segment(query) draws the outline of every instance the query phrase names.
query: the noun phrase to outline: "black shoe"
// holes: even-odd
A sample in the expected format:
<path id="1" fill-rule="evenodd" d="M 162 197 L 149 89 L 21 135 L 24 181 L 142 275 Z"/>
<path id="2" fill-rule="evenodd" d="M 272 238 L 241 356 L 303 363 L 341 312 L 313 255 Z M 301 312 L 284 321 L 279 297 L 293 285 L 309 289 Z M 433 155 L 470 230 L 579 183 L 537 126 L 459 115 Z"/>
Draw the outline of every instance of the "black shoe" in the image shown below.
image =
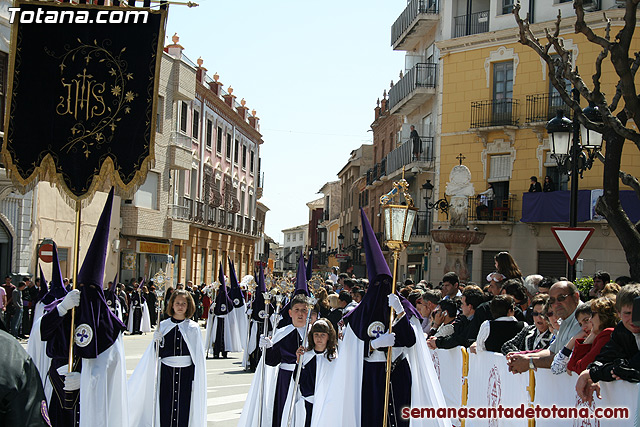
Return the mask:
<path id="1" fill-rule="evenodd" d="M 227 355 L 228 353 L 226 352 L 222 352 L 222 357 L 225 359 L 227 359 Z"/>

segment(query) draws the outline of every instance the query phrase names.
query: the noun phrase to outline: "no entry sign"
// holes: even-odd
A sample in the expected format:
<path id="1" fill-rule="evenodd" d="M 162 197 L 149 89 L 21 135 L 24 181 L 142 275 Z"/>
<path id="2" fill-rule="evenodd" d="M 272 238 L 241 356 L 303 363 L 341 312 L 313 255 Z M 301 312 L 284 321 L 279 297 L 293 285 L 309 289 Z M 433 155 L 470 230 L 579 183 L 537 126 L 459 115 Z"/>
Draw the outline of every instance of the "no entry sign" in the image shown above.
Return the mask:
<path id="1" fill-rule="evenodd" d="M 47 263 L 51 263 L 53 260 L 53 249 L 54 249 L 52 244 L 44 244 L 40 246 L 39 253 L 39 257 L 43 262 Z"/>

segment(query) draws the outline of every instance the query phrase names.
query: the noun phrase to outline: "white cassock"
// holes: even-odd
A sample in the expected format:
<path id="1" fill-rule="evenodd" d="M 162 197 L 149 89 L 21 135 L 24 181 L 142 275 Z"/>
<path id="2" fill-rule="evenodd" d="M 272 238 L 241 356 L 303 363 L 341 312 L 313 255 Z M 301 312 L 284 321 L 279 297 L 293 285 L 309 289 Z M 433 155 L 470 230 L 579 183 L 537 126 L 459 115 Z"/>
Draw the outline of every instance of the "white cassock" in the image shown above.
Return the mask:
<path id="1" fill-rule="evenodd" d="M 225 315 L 215 315 L 213 306 L 212 304 L 207 320 L 205 335 L 205 347 L 207 355 L 210 349 L 211 351 L 215 342 L 216 334 L 219 319 L 225 319 L 224 324 L 224 335 L 225 351 L 230 352 L 239 352 L 243 351 L 244 346 L 237 320 L 238 317 L 245 317 L 243 308 L 237 309 L 235 308 Z M 239 315 L 234 314 L 236 311 L 240 313 Z M 246 332 L 246 319 L 245 321 L 245 334 Z"/>
<path id="2" fill-rule="evenodd" d="M 311 427 L 332 426 L 369 427 L 360 425 L 362 377 L 364 356 L 364 342 L 357 338 L 348 323 L 345 329 L 343 341 L 339 344 L 340 356 L 333 371 L 327 393 L 322 397 L 319 393 L 315 399 Z M 416 317 L 411 317 L 410 324 L 416 338 L 416 343 L 411 347 L 402 349 L 410 366 L 411 374 L 411 407 L 430 407 L 437 408 L 447 406 L 424 337 L 421 326 Z M 450 419 L 425 419 L 410 419 L 410 427 L 428 426 L 451 427 Z M 398 349 L 394 348 L 394 356 Z"/>
<path id="3" fill-rule="evenodd" d="M 238 427 L 272 427 L 272 419 L 276 386 L 277 384 L 278 372 L 282 364 L 275 366 L 270 366 L 265 363 L 266 351 L 263 350 L 260 362 L 257 367 L 238 423 Z M 287 427 L 288 416 L 293 395 L 293 388 L 295 377 L 295 364 L 289 368 L 294 369 L 294 375 L 291 380 L 281 422 L 281 427 Z M 272 343 L 276 343 L 291 333 L 296 328 L 290 324 L 276 331 L 272 339 Z M 262 399 L 262 423 L 259 422 L 260 399 Z M 261 396 L 261 379 L 264 371 L 263 393 Z M 298 328 L 299 333 L 302 335 L 300 331 L 305 328 Z"/>
<path id="4" fill-rule="evenodd" d="M 199 325 L 188 319 L 176 324 L 170 319 L 164 319 L 158 326 L 163 336 L 170 332 L 174 327 L 178 327 L 183 337 L 195 366 L 193 385 L 190 404 L 189 427 L 206 427 L 207 411 L 207 393 L 205 356 Z M 136 403 L 130 408 L 130 427 L 151 427 L 153 407 L 156 411 L 156 427 L 160 426 L 159 413 L 159 406 L 153 402 L 159 399 L 159 394 L 154 396 L 154 384 L 156 375 L 156 351 L 153 341 L 143 355 L 128 382 L 128 391 Z M 160 378 L 158 376 L 157 385 L 159 391 Z"/>
<path id="5" fill-rule="evenodd" d="M 113 310 L 112 308 L 110 304 L 109 305 L 110 299 L 107 303 L 109 307 L 112 311 L 120 320 L 120 321 L 124 323 L 124 317 L 121 303 L 119 298 L 116 296 L 114 299 L 115 303 L 115 307 Z"/>
<path id="6" fill-rule="evenodd" d="M 141 322 L 140 329 L 141 332 L 146 333 L 151 332 L 150 316 L 148 308 L 146 301 L 141 304 L 142 310 Z M 127 331 L 132 334 L 133 331 L 133 323 L 134 319 L 133 310 L 131 308 L 127 326 Z"/>
<path id="7" fill-rule="evenodd" d="M 80 382 L 80 427 L 129 427 L 126 370 L 126 365 L 122 333 L 120 333 L 112 345 L 95 358 L 82 358 Z M 41 339 L 40 331 L 41 317 L 34 325 L 28 344 L 28 352 L 39 370 L 45 390 L 45 394 L 48 402 L 51 398 L 52 388 L 48 375 L 51 360 L 46 354 L 46 342 Z"/>
<path id="8" fill-rule="evenodd" d="M 248 327 L 247 306 L 245 302 L 243 301 L 242 305 L 238 307 L 234 307 L 234 310 L 229 314 L 233 314 L 235 317 L 234 323 L 236 324 L 237 341 L 239 341 L 241 349 L 237 351 L 243 351 L 247 345 Z M 234 299 L 234 305 L 236 302 Z"/>

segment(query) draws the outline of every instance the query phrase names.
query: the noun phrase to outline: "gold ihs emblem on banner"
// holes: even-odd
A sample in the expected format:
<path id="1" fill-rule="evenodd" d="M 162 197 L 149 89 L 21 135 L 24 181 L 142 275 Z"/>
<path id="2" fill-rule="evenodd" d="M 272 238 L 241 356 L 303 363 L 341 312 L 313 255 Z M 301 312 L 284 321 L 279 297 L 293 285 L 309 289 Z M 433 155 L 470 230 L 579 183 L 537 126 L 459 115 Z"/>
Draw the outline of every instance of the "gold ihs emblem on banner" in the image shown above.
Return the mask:
<path id="1" fill-rule="evenodd" d="M 133 73 L 127 71 L 127 62 L 123 57 L 126 47 L 122 48 L 116 55 L 109 48 L 112 43 L 106 39 L 101 47 L 95 39 L 93 44 L 87 44 L 78 39 L 79 46 L 72 48 L 67 48 L 67 52 L 59 56 L 46 49 L 48 54 L 60 60 L 59 67 L 61 73 L 59 102 L 56 107 L 56 113 L 60 116 L 72 116 L 75 122 L 69 129 L 70 135 L 61 149 L 68 153 L 81 151 L 88 159 L 94 149 L 111 142 L 123 115 L 132 113 L 131 103 L 139 95 L 131 90 L 127 90 L 127 85 L 134 80 Z M 77 71 L 79 61 L 84 62 L 81 73 Z M 95 76 L 108 76 L 103 82 Z M 64 73 L 71 73 L 70 77 Z"/>
<path id="2" fill-rule="evenodd" d="M 78 114 L 82 117 L 83 113 L 85 120 L 103 115 L 107 110 L 102 96 L 105 90 L 105 82 L 99 83 L 93 79 L 93 75 L 87 74 L 87 70 L 85 67 L 82 73 L 78 73 L 68 84 L 63 76 L 61 80 L 62 85 L 66 92 L 65 96 L 60 96 L 60 101 L 56 108 L 57 115 L 72 115 L 74 119 L 78 119 Z"/>

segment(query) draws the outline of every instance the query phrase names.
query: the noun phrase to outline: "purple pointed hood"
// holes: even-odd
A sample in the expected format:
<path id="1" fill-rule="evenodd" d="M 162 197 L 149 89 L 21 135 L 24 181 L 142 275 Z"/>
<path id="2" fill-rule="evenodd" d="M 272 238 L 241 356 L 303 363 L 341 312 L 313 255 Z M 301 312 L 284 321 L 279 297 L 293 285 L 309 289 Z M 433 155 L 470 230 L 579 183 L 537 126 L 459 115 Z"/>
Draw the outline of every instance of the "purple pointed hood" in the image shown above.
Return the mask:
<path id="1" fill-rule="evenodd" d="M 374 322 L 382 322 L 385 332 L 388 328 L 389 316 L 388 296 L 391 292 L 392 286 L 392 276 L 387 263 L 364 210 L 361 209 L 361 227 L 363 231 L 363 245 L 365 249 L 369 285 L 367 291 L 362 300 L 356 307 L 343 318 L 346 323 L 350 324 L 353 331 L 358 338 L 367 342 L 371 337 L 368 330 Z"/>
<path id="2" fill-rule="evenodd" d="M 259 271 L 257 277 L 257 286 L 255 292 L 255 296 L 251 305 L 252 312 L 251 316 L 252 320 L 260 322 L 265 321 L 260 316 L 260 312 L 265 310 L 265 302 L 263 292 L 267 292 L 266 287 L 264 272 L 262 265 L 260 265 Z M 270 303 L 268 315 L 273 314 L 273 309 Z"/>
<path id="3" fill-rule="evenodd" d="M 50 304 L 56 300 L 64 297 L 68 293 L 63 283 L 63 279 L 60 268 L 58 254 L 57 250 L 57 246 L 54 242 L 53 245 L 52 276 L 49 284 L 49 289 L 48 291 L 41 300 L 43 304 L 47 305 Z"/>
<path id="4" fill-rule="evenodd" d="M 221 262 L 219 272 L 220 287 L 218 288 L 215 300 L 214 315 L 225 315 L 231 312 L 234 309 L 233 302 L 229 296 L 227 288 L 225 282 L 223 268 Z"/>
<path id="5" fill-rule="evenodd" d="M 48 292 L 48 289 L 47 282 L 45 278 L 41 267 L 39 263 L 38 264 L 39 272 L 40 286 L 36 301 L 35 302 L 41 301 Z"/>
<path id="6" fill-rule="evenodd" d="M 309 297 L 309 292 L 307 284 L 307 274 L 303 254 L 301 253 L 300 255 L 296 277 L 296 282 L 294 294 L 295 295 L 303 293 Z"/>
<path id="7" fill-rule="evenodd" d="M 229 296 L 233 303 L 234 308 L 238 308 L 244 306 L 244 294 L 242 290 L 239 285 L 234 265 L 230 258 L 228 259 L 230 275 L 229 277 L 230 283 Z"/>
<path id="8" fill-rule="evenodd" d="M 310 280 L 312 276 L 313 260 L 313 249 L 311 249 L 309 253 L 308 261 L 306 267 L 306 280 L 308 281 Z"/>
<path id="9" fill-rule="evenodd" d="M 81 291 L 80 304 L 76 312 L 76 328 L 74 334 L 76 353 L 82 358 L 95 358 L 110 347 L 125 328 L 121 321 L 109 310 L 103 292 L 103 280 L 109 241 L 109 234 L 114 192 L 113 187 L 109 194 L 92 239 L 77 277 L 78 287 Z"/>

